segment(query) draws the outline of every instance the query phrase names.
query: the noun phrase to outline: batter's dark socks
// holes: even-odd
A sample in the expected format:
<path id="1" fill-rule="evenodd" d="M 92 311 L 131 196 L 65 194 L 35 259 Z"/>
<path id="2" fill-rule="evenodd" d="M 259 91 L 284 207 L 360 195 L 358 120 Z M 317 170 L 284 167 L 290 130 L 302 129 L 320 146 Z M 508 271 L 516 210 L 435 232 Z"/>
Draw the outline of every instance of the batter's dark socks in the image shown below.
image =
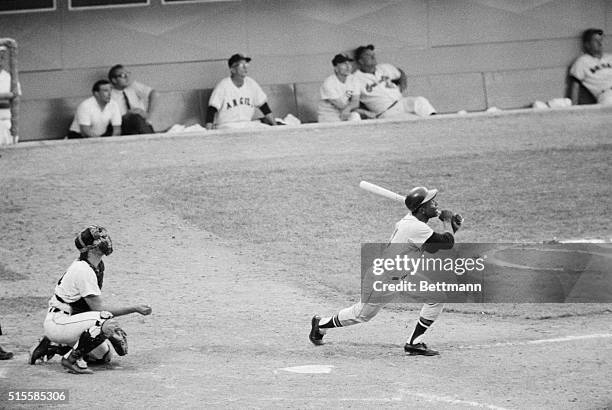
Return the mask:
<path id="1" fill-rule="evenodd" d="M 326 328 L 343 327 L 338 318 L 338 314 L 328 318 L 323 318 L 319 323 L 319 328 Z"/>
<path id="2" fill-rule="evenodd" d="M 430 327 L 433 322 L 433 320 L 423 319 L 425 318 L 420 317 L 411 336 L 409 340 L 409 344 L 414 344 L 419 342 L 415 341 L 426 332 L 426 330 Z"/>

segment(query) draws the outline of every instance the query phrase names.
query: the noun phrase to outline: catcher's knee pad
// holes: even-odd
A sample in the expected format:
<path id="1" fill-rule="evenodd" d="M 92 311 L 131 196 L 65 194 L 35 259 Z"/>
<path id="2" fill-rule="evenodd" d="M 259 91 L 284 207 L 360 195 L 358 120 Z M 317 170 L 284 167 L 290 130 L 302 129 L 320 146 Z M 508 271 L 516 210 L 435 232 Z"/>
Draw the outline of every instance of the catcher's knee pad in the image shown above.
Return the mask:
<path id="1" fill-rule="evenodd" d="M 105 340 L 104 342 L 94 349 L 88 353 L 85 359 L 90 363 L 94 362 L 95 363 L 107 363 L 111 361 L 113 356 L 113 350 L 109 341 L 110 340 Z"/>
<path id="2" fill-rule="evenodd" d="M 108 339 L 119 356 L 123 356 L 127 354 L 128 350 L 127 338 L 127 334 L 122 330 L 117 321 L 110 319 L 105 321 L 102 325 L 102 332 Z"/>

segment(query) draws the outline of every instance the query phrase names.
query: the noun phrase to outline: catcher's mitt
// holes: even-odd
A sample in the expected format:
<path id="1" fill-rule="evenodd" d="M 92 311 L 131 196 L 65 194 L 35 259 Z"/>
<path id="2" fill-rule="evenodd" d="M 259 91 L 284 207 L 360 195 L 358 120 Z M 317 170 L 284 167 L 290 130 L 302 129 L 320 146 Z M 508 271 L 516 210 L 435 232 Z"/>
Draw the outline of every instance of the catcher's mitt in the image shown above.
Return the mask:
<path id="1" fill-rule="evenodd" d="M 104 334 L 108 339 L 111 343 L 116 352 L 119 356 L 123 356 L 128 353 L 127 334 L 121 329 L 116 321 L 112 320 L 106 320 L 102 326 L 102 330 Z"/>

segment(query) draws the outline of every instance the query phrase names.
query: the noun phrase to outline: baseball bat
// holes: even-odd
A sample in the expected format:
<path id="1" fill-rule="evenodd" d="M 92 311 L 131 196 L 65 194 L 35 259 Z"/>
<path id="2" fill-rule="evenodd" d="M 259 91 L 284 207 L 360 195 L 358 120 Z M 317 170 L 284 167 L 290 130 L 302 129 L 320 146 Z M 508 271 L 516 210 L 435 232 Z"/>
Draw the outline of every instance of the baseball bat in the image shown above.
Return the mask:
<path id="1" fill-rule="evenodd" d="M 365 181 L 361 181 L 359 185 L 360 188 L 372 193 L 394 200 L 398 202 L 404 203 L 406 197 L 394 192 L 384 188 L 372 183 Z"/>

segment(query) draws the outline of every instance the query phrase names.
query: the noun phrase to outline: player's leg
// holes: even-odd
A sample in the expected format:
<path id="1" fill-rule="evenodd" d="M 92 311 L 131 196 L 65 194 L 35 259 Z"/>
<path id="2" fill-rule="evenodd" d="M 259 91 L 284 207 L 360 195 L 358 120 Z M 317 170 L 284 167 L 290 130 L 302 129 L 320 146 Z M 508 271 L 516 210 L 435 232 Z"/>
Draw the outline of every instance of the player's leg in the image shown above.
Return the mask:
<path id="1" fill-rule="evenodd" d="M 62 365 L 74 373 L 93 373 L 88 369 L 85 359 L 91 354 L 92 359 L 109 359 L 110 345 L 106 344 L 108 338 L 113 336 L 115 332 L 119 327 L 108 312 L 91 311 L 73 315 L 68 315 L 62 312 L 51 312 L 47 316 L 44 325 L 46 338 L 51 342 L 63 345 L 67 344 L 73 347 L 62 357 Z M 127 352 L 127 343 L 124 353 Z"/>
<path id="2" fill-rule="evenodd" d="M 12 358 L 13 357 L 13 353 L 8 351 L 5 351 L 0 345 L 0 360 L 7 360 Z M 2 335 L 2 330 L 0 325 L 0 335 Z"/>
<path id="3" fill-rule="evenodd" d="M 110 345 L 112 345 L 116 353 L 122 356 L 127 354 L 127 338 L 125 333 L 109 312 L 99 312 L 99 319 L 94 325 L 82 332 L 78 340 L 71 351 L 62 358 L 62 365 L 72 372 L 82 374 L 91 372 L 87 367 L 87 358 L 94 360 L 101 360 L 107 363 L 110 359 Z"/>
<path id="4" fill-rule="evenodd" d="M 424 334 L 439 316 L 443 309 L 444 304 L 438 303 L 425 303 L 420 312 L 420 316 L 410 337 L 405 344 L 404 349 L 406 352 L 412 355 L 420 355 L 431 356 L 440 354 L 437 351 L 430 349 L 421 341 Z"/>
<path id="5" fill-rule="evenodd" d="M 44 322 L 44 334 L 35 345 L 30 348 L 30 354 L 29 363 L 33 365 L 40 360 L 48 360 L 56 354 L 65 355 L 77 341 L 83 331 L 94 325 L 99 318 L 99 312 L 87 312 L 74 315 L 70 315 L 60 310 L 54 308 L 50 308 Z"/>
<path id="6" fill-rule="evenodd" d="M 111 346 L 110 340 L 105 340 L 105 341 L 89 352 L 85 357 L 85 361 L 89 364 L 100 364 L 109 363 L 112 359 L 114 355 Z"/>
<path id="7" fill-rule="evenodd" d="M 343 327 L 357 324 L 367 322 L 373 318 L 385 304 L 380 304 L 364 303 L 360 302 L 341 310 L 336 314 L 332 316 L 322 318 L 318 316 L 313 316 L 311 323 L 311 331 L 309 335 L 310 341 L 316 345 L 323 345 L 322 339 L 328 329 L 338 327 Z"/>
<path id="8" fill-rule="evenodd" d="M 436 110 L 426 98 L 419 96 L 415 97 L 404 97 L 401 101 L 404 111 L 409 113 L 413 113 L 421 117 L 426 117 L 436 113 Z"/>
<path id="9" fill-rule="evenodd" d="M 360 121 L 362 120 L 360 115 L 358 112 L 352 111 L 348 119 L 348 121 Z"/>
<path id="10" fill-rule="evenodd" d="M 399 101 L 394 105 L 381 114 L 380 114 L 378 118 L 385 119 L 410 119 L 412 120 L 419 119 L 419 116 L 415 114 L 413 108 L 413 104 L 407 104 L 411 107 L 410 109 L 406 108 L 407 106 L 405 100 L 411 97 L 406 97 Z"/>

